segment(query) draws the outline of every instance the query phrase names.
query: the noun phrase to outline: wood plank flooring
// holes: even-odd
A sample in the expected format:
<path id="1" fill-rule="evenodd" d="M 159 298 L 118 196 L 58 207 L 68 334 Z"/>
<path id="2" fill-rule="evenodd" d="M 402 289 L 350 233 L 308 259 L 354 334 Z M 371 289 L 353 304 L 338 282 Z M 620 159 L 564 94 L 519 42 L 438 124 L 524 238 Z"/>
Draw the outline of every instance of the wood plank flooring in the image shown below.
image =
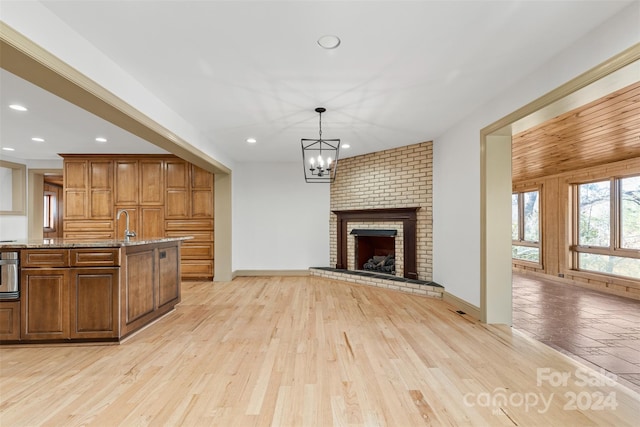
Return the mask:
<path id="1" fill-rule="evenodd" d="M 77 345 L 0 347 L 0 425 L 5 426 L 179 426 L 463 426 L 636 425 L 640 412 L 640 395 L 546 346 L 507 327 L 482 325 L 460 314 L 440 300 L 315 277 L 239 278 L 230 283 L 184 282 L 183 299 L 175 311 L 119 345 Z"/>

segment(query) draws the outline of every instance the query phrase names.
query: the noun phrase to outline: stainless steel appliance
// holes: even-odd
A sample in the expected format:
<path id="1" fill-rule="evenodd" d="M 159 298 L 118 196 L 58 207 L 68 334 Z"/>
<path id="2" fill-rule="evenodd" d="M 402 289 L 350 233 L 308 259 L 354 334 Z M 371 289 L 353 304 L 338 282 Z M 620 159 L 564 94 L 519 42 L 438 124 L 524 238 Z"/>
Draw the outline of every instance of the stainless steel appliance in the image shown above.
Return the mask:
<path id="1" fill-rule="evenodd" d="M 0 252 L 0 300 L 10 300 L 19 298 L 19 252 Z"/>

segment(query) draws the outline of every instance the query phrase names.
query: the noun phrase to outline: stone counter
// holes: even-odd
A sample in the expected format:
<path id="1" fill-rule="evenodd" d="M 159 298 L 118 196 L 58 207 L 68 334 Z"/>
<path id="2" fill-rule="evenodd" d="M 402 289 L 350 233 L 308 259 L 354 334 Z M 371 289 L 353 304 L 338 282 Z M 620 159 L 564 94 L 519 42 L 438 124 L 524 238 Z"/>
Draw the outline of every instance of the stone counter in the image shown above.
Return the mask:
<path id="1" fill-rule="evenodd" d="M 150 244 L 189 240 L 193 238 L 192 236 L 185 236 L 181 237 L 162 237 L 150 239 L 134 239 L 127 241 L 123 239 L 105 240 L 91 240 L 69 239 L 56 238 L 54 239 L 22 240 L 8 240 L 0 241 L 0 250 L 30 249 L 41 248 L 61 249 L 70 248 L 115 248 L 131 246 L 136 246 Z"/>

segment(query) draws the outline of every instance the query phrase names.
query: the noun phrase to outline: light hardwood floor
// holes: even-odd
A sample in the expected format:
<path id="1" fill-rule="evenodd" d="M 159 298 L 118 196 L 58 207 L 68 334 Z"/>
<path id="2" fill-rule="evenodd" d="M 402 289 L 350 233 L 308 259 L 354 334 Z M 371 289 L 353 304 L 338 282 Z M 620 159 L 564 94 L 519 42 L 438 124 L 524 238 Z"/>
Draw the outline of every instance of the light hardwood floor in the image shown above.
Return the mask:
<path id="1" fill-rule="evenodd" d="M 640 416 L 640 396 L 550 348 L 504 326 L 489 326 L 473 321 L 440 300 L 314 277 L 239 278 L 229 283 L 183 282 L 183 300 L 175 311 L 119 345 L 77 345 L 4 347 L 0 348 L 0 426 L 150 425 L 157 426 L 395 426 L 445 425 L 504 426 L 635 425 Z"/>

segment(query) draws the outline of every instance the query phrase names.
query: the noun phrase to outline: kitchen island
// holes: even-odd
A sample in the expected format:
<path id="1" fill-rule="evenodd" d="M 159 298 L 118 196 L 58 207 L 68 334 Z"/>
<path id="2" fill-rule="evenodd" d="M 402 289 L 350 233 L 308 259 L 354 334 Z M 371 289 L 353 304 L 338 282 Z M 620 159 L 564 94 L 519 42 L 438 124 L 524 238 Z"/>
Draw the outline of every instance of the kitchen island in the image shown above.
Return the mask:
<path id="1" fill-rule="evenodd" d="M 62 239 L 46 239 L 38 241 L 0 243 L 0 251 L 15 251 L 19 253 L 20 265 L 20 290 L 18 300 L 0 300 L 0 344 L 21 343 L 110 341 L 117 342 L 169 312 L 180 302 L 180 244 L 190 237 L 171 237 L 145 240 L 115 240 L 89 241 Z"/>

